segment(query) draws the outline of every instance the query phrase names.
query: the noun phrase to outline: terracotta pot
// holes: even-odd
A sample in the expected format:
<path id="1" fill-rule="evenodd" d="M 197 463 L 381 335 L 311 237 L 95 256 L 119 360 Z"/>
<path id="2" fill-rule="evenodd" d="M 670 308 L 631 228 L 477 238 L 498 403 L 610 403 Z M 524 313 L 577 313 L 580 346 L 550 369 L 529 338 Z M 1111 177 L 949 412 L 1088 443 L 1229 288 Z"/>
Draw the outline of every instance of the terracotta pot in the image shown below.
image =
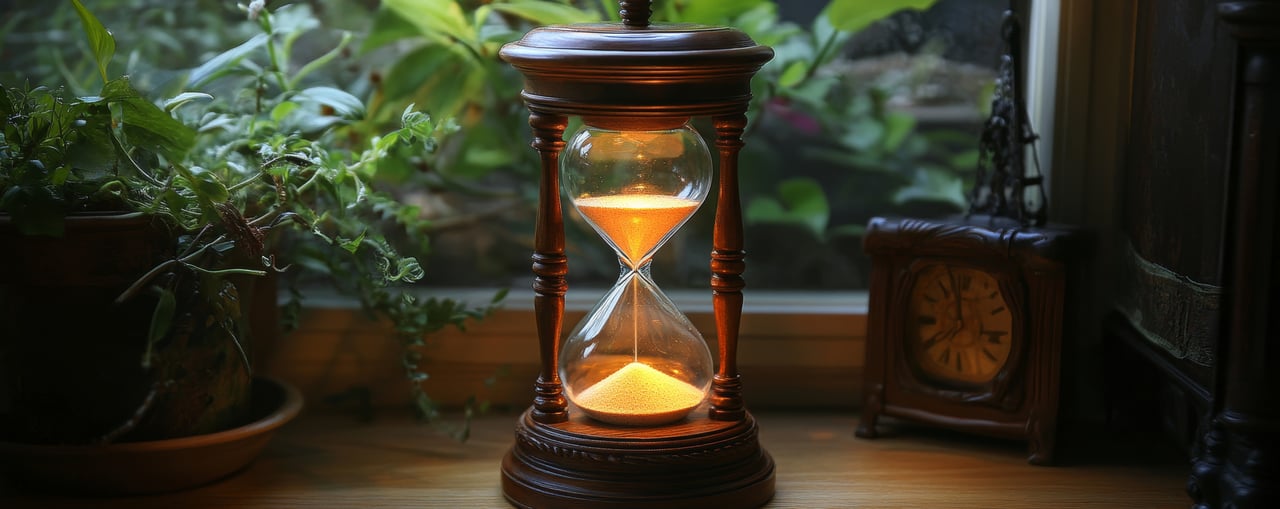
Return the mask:
<path id="1" fill-rule="evenodd" d="M 251 376 L 230 336 L 216 323 L 232 310 L 213 308 L 196 291 L 203 282 L 196 278 L 178 285 L 177 311 L 171 332 L 155 345 L 150 369 L 141 364 L 156 298 L 147 291 L 120 305 L 113 300 L 144 273 L 173 255 L 174 237 L 162 224 L 143 214 L 69 216 L 63 238 L 21 236 L 7 216 L 0 215 L 0 348 L 0 441 L 39 444 L 95 444 L 108 437 L 116 441 L 156 440 L 213 432 L 243 424 L 248 417 Z M 247 327 L 235 327 L 246 352 L 250 351 Z M 245 281 L 217 290 L 248 296 L 252 291 L 238 291 Z"/>
<path id="2" fill-rule="evenodd" d="M 259 455 L 277 429 L 295 417 L 303 406 L 302 398 L 295 388 L 279 380 L 259 377 L 253 381 L 254 401 L 249 423 L 224 431 L 182 438 L 93 446 L 9 444 L 0 441 L 0 473 L 20 481 L 24 490 L 93 495 L 115 495 L 157 493 L 193 488 L 224 477 L 242 469 Z"/>

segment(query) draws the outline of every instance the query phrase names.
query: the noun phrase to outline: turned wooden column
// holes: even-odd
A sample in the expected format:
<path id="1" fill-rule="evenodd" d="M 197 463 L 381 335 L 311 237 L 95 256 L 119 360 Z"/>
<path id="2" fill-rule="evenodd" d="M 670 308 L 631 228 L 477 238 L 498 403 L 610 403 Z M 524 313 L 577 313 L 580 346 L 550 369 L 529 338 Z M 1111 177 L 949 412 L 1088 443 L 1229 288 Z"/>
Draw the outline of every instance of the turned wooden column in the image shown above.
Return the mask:
<path id="1" fill-rule="evenodd" d="M 564 233 L 558 174 L 558 158 L 565 145 L 563 133 L 567 125 L 567 117 L 533 111 L 528 119 L 533 132 L 532 146 L 541 155 L 541 176 L 539 190 L 539 205 L 535 226 L 535 250 L 532 260 L 535 318 L 540 352 L 540 373 L 536 382 L 532 417 L 535 421 L 548 424 L 568 421 L 567 403 L 558 371 L 558 359 L 565 304 L 567 261 L 564 251 Z"/>
<path id="2" fill-rule="evenodd" d="M 711 399 L 710 418 L 718 420 L 741 420 L 745 415 L 745 408 L 741 393 L 742 385 L 736 362 L 738 341 L 743 301 L 745 261 L 743 223 L 739 193 L 738 170 L 738 156 L 743 145 L 741 138 L 747 121 L 745 114 L 715 116 L 716 144 L 720 157 L 720 182 L 713 237 L 713 249 L 711 263 L 711 287 L 713 291 L 713 307 L 719 345 L 719 370 L 713 379 Z"/>
<path id="3" fill-rule="evenodd" d="M 1237 45 L 1234 73 L 1233 118 L 1226 204 L 1227 217 L 1223 272 L 1225 288 L 1212 413 L 1196 452 L 1187 489 L 1197 508 L 1229 507 L 1239 509 L 1280 507 L 1280 259 L 1277 205 L 1280 194 L 1280 1 L 1242 1 L 1221 3 L 1218 13 L 1230 28 Z"/>

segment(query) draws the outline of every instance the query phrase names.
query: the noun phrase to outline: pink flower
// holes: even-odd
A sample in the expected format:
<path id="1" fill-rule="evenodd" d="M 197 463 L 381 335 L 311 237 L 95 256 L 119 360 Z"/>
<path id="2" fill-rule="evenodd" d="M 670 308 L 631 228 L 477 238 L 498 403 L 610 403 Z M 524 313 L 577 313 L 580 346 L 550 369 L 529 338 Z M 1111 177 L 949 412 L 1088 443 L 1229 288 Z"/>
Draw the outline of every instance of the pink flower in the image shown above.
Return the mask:
<path id="1" fill-rule="evenodd" d="M 806 135 L 816 135 L 821 133 L 822 128 L 819 122 L 812 116 L 794 109 L 790 105 L 790 101 L 784 98 L 773 98 L 765 106 L 766 112 L 781 118 L 797 130 Z"/>

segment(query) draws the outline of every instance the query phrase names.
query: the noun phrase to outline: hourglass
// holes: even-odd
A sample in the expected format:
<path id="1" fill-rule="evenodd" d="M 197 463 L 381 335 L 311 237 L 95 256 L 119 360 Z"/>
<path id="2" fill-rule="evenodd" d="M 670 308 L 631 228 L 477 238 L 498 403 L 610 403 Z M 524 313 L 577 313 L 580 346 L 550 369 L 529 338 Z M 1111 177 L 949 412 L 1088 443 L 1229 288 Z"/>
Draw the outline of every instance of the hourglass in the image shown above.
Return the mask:
<path id="1" fill-rule="evenodd" d="M 587 125 L 572 136 L 561 160 L 561 184 L 577 212 L 615 249 L 621 264 L 621 277 L 593 310 L 586 315 L 564 343 L 559 361 L 560 373 L 569 400 L 590 417 L 608 423 L 633 426 L 662 424 L 681 419 L 702 403 L 712 378 L 712 357 L 701 334 L 652 281 L 649 270 L 653 255 L 699 207 L 709 191 L 712 178 L 710 154 L 700 135 L 688 124 L 672 129 L 640 131 L 617 131 Z"/>
<path id="2" fill-rule="evenodd" d="M 753 507 L 765 504 L 774 494 L 774 462 L 759 442 L 756 421 L 745 408 L 736 357 L 743 297 L 745 260 L 737 168 L 754 73 L 774 54 L 738 30 L 722 27 L 649 24 L 650 1 L 621 0 L 621 22 L 542 27 L 503 47 L 499 54 L 525 77 L 522 97 L 530 111 L 529 121 L 541 165 L 533 260 L 534 311 L 540 363 L 531 406 L 516 423 L 515 443 L 502 462 L 502 488 L 506 499 L 518 507 Z M 714 354 L 700 333 L 651 279 L 650 262 L 656 251 L 694 214 L 714 187 L 717 192 L 710 283 L 716 333 Z M 621 277 L 569 334 L 563 335 L 568 266 L 563 223 L 564 200 L 617 252 Z M 709 118 L 718 154 L 718 185 L 713 186 L 713 164 L 708 146 L 689 123 L 698 117 Z M 582 127 L 565 139 L 570 117 L 580 118 Z"/>

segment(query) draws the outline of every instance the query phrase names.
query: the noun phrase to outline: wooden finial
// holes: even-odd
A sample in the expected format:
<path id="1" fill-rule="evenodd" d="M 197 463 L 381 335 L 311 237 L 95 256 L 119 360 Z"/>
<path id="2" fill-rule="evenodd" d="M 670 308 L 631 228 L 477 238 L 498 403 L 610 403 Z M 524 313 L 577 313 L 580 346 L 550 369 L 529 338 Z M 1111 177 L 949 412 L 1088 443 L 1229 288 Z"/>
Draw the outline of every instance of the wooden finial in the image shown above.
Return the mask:
<path id="1" fill-rule="evenodd" d="M 624 25 L 628 27 L 645 27 L 649 26 L 649 18 L 651 14 L 651 0 L 620 0 L 620 14 Z"/>

